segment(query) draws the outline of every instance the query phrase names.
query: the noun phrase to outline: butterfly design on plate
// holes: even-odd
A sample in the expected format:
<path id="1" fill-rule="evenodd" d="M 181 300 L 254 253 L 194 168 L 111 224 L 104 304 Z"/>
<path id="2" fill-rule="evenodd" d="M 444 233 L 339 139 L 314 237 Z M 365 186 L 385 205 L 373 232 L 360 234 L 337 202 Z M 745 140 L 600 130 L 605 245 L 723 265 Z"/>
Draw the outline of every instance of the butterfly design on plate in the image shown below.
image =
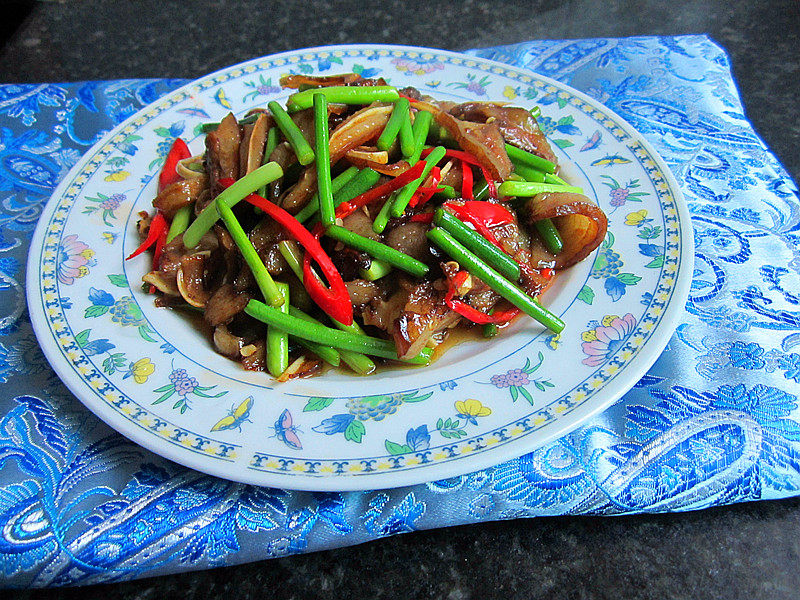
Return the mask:
<path id="1" fill-rule="evenodd" d="M 219 420 L 211 429 L 212 432 L 237 428 L 241 433 L 241 427 L 244 421 L 251 422 L 249 416 L 254 400 L 252 396 L 248 396 L 237 406 L 232 407 L 228 415 Z"/>
<path id="2" fill-rule="evenodd" d="M 208 119 L 210 119 L 210 115 L 203 109 L 198 107 L 190 107 L 188 108 L 178 109 L 177 112 L 181 114 Z"/>
<path id="3" fill-rule="evenodd" d="M 604 157 L 596 160 L 591 163 L 591 166 L 604 166 L 608 167 L 612 166 L 616 164 L 624 164 L 631 163 L 632 161 L 621 156 L 621 155 L 616 154 L 614 155 L 607 155 Z"/>
<path id="4" fill-rule="evenodd" d="M 580 148 L 580 152 L 588 151 L 597 147 L 600 143 L 602 139 L 602 135 L 600 131 L 596 130 L 591 137 L 587 138 L 585 144 Z"/>
<path id="5" fill-rule="evenodd" d="M 297 434 L 298 428 L 294 426 L 292 416 L 289 410 L 285 409 L 279 417 L 274 426 L 275 434 L 282 442 L 291 448 L 298 450 L 302 449 L 302 444 Z"/>

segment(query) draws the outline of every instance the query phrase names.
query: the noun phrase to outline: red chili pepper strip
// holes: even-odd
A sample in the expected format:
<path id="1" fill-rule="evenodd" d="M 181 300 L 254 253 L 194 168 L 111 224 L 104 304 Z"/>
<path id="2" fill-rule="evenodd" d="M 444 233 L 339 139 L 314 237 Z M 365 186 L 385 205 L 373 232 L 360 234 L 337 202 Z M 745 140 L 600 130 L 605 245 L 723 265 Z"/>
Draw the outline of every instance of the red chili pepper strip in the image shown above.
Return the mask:
<path id="1" fill-rule="evenodd" d="M 327 314 L 334 319 L 348 326 L 353 322 L 353 306 L 341 275 L 319 243 L 318 239 L 288 212 L 258 195 L 252 194 L 245 198 L 246 201 L 262 210 L 282 226 L 305 250 L 303 284 L 312 300 Z M 312 257 L 328 281 L 329 287 L 325 286 L 318 276 L 312 271 L 311 264 Z M 322 234 L 323 228 L 319 224 L 317 230 Z"/>
<path id="2" fill-rule="evenodd" d="M 421 206 L 428 202 L 433 195 L 438 189 L 438 184 L 441 179 L 441 169 L 438 167 L 433 167 L 426 183 L 430 183 L 430 185 L 423 187 L 419 187 L 409 203 L 410 208 L 411 207 Z"/>
<path id="3" fill-rule="evenodd" d="M 409 102 L 413 103 L 418 102 L 420 101 L 404 94 L 398 92 L 399 97 L 404 98 L 406 98 Z"/>
<path id="4" fill-rule="evenodd" d="M 157 270 L 160 265 L 160 260 L 163 249 L 166 243 L 168 228 L 163 228 L 159 234 L 155 246 L 153 257 L 153 261 L 152 265 L 153 270 Z"/>
<path id="5" fill-rule="evenodd" d="M 156 244 L 162 233 L 168 231 L 168 224 L 162 213 L 159 211 L 151 221 L 147 237 L 137 249 L 126 258 L 127 261 L 141 254 L 155 244 Z"/>
<path id="6" fill-rule="evenodd" d="M 337 219 L 347 217 L 359 208 L 387 195 L 413 181 L 421 175 L 426 165 L 425 161 L 418 161 L 415 165 L 397 177 L 358 196 L 348 201 L 341 204 L 337 207 L 335 215 Z"/>
<path id="7" fill-rule="evenodd" d="M 471 200 L 473 199 L 473 173 L 470 165 L 468 162 L 461 160 L 462 176 L 462 197 Z"/>
<path id="8" fill-rule="evenodd" d="M 488 171 L 484 166 L 480 166 L 481 172 L 487 183 L 489 195 L 492 199 L 498 199 L 498 194 L 496 185 Z"/>
<path id="9" fill-rule="evenodd" d="M 455 298 L 456 292 L 456 286 L 466 278 L 467 271 L 460 271 L 453 279 L 448 282 L 448 289 L 444 298 L 446 305 L 452 310 L 469 320 L 477 324 L 504 324 L 510 321 L 520 314 L 521 311 L 515 307 L 504 311 L 495 311 L 491 316 L 478 310 L 459 299 Z"/>
<path id="10" fill-rule="evenodd" d="M 555 273 L 554 269 L 550 268 L 545 268 L 540 270 L 540 275 L 544 278 L 548 280 L 552 278 L 553 277 Z"/>
<path id="11" fill-rule="evenodd" d="M 481 235 L 494 245 L 505 252 L 505 250 L 494 235 L 489 228 L 492 226 L 504 224 L 513 222 L 513 215 L 506 208 L 501 205 L 480 201 L 468 201 L 461 205 L 446 202 L 443 206 L 452 212 L 463 221 L 471 223 Z"/>
<path id="12" fill-rule="evenodd" d="M 410 216 L 410 221 L 412 222 L 431 223 L 434 217 L 434 213 L 418 213 Z"/>
<path id="13" fill-rule="evenodd" d="M 167 186 L 182 179 L 182 178 L 176 171 L 176 167 L 178 162 L 192 156 L 191 152 L 185 142 L 180 138 L 176 138 L 171 147 L 167 155 L 163 168 L 159 175 L 158 186 L 159 193 Z"/>
<path id="14" fill-rule="evenodd" d="M 461 150 L 447 149 L 444 156 L 456 159 L 479 167 L 481 166 L 476 157 L 465 151 Z M 425 148 L 420 155 L 424 158 L 434 149 L 432 148 Z"/>
<path id="15" fill-rule="evenodd" d="M 494 198 L 498 197 L 496 185 L 488 171 L 483 165 L 481 165 L 476 157 L 469 153 L 461 150 L 448 149 L 445 153 L 446 157 L 457 159 L 480 168 L 485 179 L 486 179 L 489 190 L 490 197 Z M 421 155 L 424 158 L 430 153 L 432 149 L 424 149 Z"/>
<path id="16" fill-rule="evenodd" d="M 464 202 L 463 205 L 459 205 L 448 203 L 447 208 L 451 209 L 458 208 L 462 211 L 479 220 L 488 227 L 510 224 L 514 222 L 514 215 L 503 205 L 489 202 L 472 200 Z"/>

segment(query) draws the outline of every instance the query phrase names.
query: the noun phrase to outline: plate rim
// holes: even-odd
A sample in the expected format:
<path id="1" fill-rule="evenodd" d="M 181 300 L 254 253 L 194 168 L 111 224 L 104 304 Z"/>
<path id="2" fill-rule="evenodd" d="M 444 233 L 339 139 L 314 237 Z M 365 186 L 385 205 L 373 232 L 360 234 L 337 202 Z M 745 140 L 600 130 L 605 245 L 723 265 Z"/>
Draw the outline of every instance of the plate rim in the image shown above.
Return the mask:
<path id="1" fill-rule="evenodd" d="M 392 44 L 336 44 L 294 49 L 258 57 L 223 67 L 187 82 L 150 103 L 111 129 L 83 153 L 79 161 L 67 172 L 42 208 L 29 248 L 40 248 L 46 234 L 43 217 L 53 212 L 54 198 L 65 193 L 70 181 L 91 162 L 91 157 L 125 128 L 169 97 L 180 95 L 199 83 L 235 69 L 299 54 L 343 50 L 364 50 L 433 53 L 517 71 L 566 91 L 593 107 L 599 107 L 649 152 L 665 180 L 676 206 L 682 241 L 673 291 L 659 322 L 659 337 L 650 336 L 627 365 L 625 383 L 616 378 L 602 387 L 610 390 L 602 402 L 585 402 L 570 412 L 571 418 L 558 420 L 532 439 L 527 436 L 503 445 L 492 451 L 476 453 L 468 460 L 433 463 L 398 472 L 379 471 L 320 477 L 306 474 L 288 475 L 250 469 L 232 475 L 225 471 L 226 461 L 208 461 L 193 452 L 171 444 L 124 419 L 109 404 L 95 401 L 93 396 L 84 394 L 86 385 L 66 363 L 37 304 L 42 300 L 42 287 L 28 285 L 40 277 L 41 253 L 28 253 L 26 271 L 26 300 L 33 330 L 49 364 L 72 394 L 89 410 L 117 432 L 158 456 L 207 474 L 247 484 L 305 491 L 358 491 L 402 487 L 458 476 L 493 466 L 536 450 L 578 428 L 588 420 L 614 404 L 639 381 L 663 352 L 680 320 L 690 289 L 692 268 L 685 266 L 694 262 L 694 244 L 691 220 L 684 196 L 671 169 L 649 141 L 621 116 L 595 99 L 569 85 L 527 69 L 480 57 L 442 49 Z M 427 475 L 434 470 L 435 476 Z"/>

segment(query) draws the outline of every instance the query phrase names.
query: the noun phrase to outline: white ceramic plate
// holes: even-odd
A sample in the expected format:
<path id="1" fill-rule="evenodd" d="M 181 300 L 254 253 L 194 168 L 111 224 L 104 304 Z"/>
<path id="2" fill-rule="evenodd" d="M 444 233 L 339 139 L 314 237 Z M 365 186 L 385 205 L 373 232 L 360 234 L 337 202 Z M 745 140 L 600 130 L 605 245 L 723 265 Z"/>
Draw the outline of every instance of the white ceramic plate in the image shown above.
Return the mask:
<path id="1" fill-rule="evenodd" d="M 357 490 L 399 486 L 450 477 L 517 457 L 565 433 L 614 402 L 640 378 L 665 347 L 684 305 L 692 272 L 692 234 L 688 213 L 676 183 L 662 159 L 632 127 L 598 102 L 556 81 L 498 63 L 442 51 L 418 48 L 362 45 L 292 51 L 226 68 L 172 92 L 136 114 L 97 143 L 64 179 L 45 208 L 32 242 L 28 270 L 28 301 L 35 332 L 52 366 L 75 395 L 113 428 L 156 453 L 190 467 L 233 480 L 292 489 Z M 542 106 L 541 124 L 558 153 L 568 180 L 584 189 L 609 215 L 609 238 L 590 257 L 561 276 L 542 301 L 568 323 L 557 339 L 526 317 L 497 339 L 458 344 L 431 367 L 386 370 L 365 379 L 333 371 L 319 377 L 277 385 L 267 374 L 247 372 L 213 352 L 210 341 L 190 326 L 181 314 L 157 308 L 139 286 L 149 260 L 122 260 L 138 243 L 135 226 L 137 212 L 150 209 L 160 165 L 173 137 L 180 134 L 197 153 L 204 147 L 196 126 L 289 96 L 277 86 L 282 73 L 327 74 L 353 71 L 384 78 L 397 87 L 411 85 L 442 100 L 509 100 L 524 107 Z"/>

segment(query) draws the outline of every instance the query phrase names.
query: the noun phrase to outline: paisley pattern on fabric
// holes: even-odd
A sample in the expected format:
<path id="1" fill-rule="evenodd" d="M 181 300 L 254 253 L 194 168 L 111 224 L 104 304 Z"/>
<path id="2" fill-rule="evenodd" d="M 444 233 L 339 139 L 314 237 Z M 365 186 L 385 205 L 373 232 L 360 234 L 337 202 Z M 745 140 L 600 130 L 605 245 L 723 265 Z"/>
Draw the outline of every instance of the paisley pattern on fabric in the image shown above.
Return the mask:
<path id="1" fill-rule="evenodd" d="M 22 587 L 110 582 L 354 544 L 397 533 L 484 520 L 567 514 L 613 514 L 697 509 L 726 503 L 795 495 L 800 487 L 800 295 L 800 203 L 795 185 L 745 120 L 725 53 L 705 36 L 534 42 L 471 52 L 551 76 L 592 95 L 626 118 L 656 146 L 679 180 L 694 218 L 696 257 L 692 289 L 685 316 L 662 357 L 618 404 L 558 441 L 518 459 L 471 474 L 407 488 L 347 494 L 292 492 L 236 484 L 183 469 L 142 449 L 113 432 L 76 401 L 49 368 L 34 338 L 25 310 L 23 271 L 30 237 L 44 202 L 64 174 L 102 133 L 182 81 L 125 81 L 54 85 L 0 85 L 0 381 L 0 574 L 7 585 Z M 147 387 L 190 399 L 200 385 L 155 370 L 147 357 L 131 356 L 88 330 L 75 334 L 90 353 L 107 355 L 107 367 Z M 637 204 L 637 182 L 608 178 L 603 189 L 615 201 L 643 255 L 657 265 L 661 255 L 650 241 L 660 235 Z M 580 300 L 588 303 L 594 294 L 622 294 L 630 285 L 609 241 Z M 601 356 L 628 334 L 629 318 L 621 313 L 586 325 L 583 351 L 588 361 Z M 92 267 L 94 249 L 76 238 L 64 247 L 58 266 L 65 285 Z M 524 396 L 548 379 L 527 364 L 491 382 L 497 394 Z M 135 328 L 142 324 L 111 288 L 92 292 L 96 316 Z M 474 424 L 492 410 L 476 398 L 453 405 L 452 428 Z M 376 401 L 375 405 L 342 405 L 342 423 L 370 422 L 393 408 Z M 386 441 L 388 449 L 425 448 L 433 429 L 423 426 Z M 596 153 L 599 166 L 621 159 L 603 154 L 600 132 L 583 131 L 579 151 Z M 222 399 L 232 412 L 217 426 L 234 428 L 248 417 L 247 399 Z M 437 64 L 420 61 L 395 65 L 405 78 L 436 77 Z M 116 198 L 95 199 L 100 222 L 115 219 Z M 109 182 L 126 179 L 124 156 L 108 173 Z M 570 123 L 552 122 L 550 135 L 569 134 Z M 254 80 L 253 94 L 273 82 Z M 509 88 L 506 97 L 526 94 L 528 90 Z M 138 139 L 126 139 L 119 149 L 134 148 Z M 558 97 L 535 98 L 543 105 L 559 101 Z M 480 79 L 462 85 L 482 90 Z M 165 129 L 165 141 L 179 134 Z"/>

